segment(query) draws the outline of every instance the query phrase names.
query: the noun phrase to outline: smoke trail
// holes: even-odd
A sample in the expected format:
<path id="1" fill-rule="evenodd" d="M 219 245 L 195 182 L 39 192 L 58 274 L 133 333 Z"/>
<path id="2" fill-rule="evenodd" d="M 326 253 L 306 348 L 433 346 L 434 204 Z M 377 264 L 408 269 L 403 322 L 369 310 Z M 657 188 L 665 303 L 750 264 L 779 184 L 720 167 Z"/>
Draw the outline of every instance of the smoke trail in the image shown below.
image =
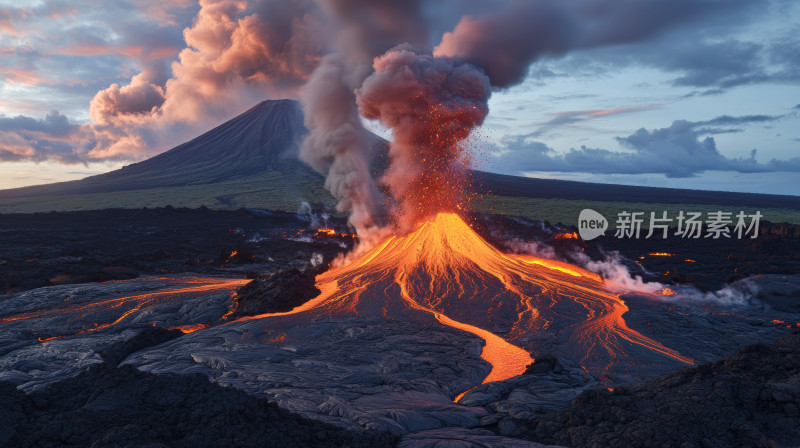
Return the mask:
<path id="1" fill-rule="evenodd" d="M 349 213 L 349 221 L 362 238 L 373 233 L 380 223 L 376 220 L 379 200 L 378 193 L 369 169 L 370 152 L 373 142 L 361 125 L 351 89 L 343 81 L 347 74 L 347 70 L 339 57 L 333 54 L 325 57 L 305 87 L 302 101 L 305 114 L 305 125 L 311 131 L 300 147 L 300 158 L 326 177 L 325 186 L 337 200 L 337 211 Z"/>
<path id="2" fill-rule="evenodd" d="M 304 88 L 301 100 L 305 114 L 306 126 L 310 132 L 300 149 L 300 158 L 326 177 L 326 186 L 337 200 L 337 211 L 350 213 L 349 223 L 354 226 L 362 241 L 368 245 L 380 235 L 379 205 L 380 197 L 370 171 L 371 153 L 375 144 L 374 138 L 362 127 L 353 92 L 370 73 L 372 59 L 398 44 L 408 42 L 424 46 L 426 39 L 426 32 L 419 14 L 417 1 L 399 0 L 317 0 L 335 24 L 335 52 L 324 57 Z"/>
<path id="3" fill-rule="evenodd" d="M 406 49 L 396 49 L 376 59 L 374 65 L 375 71 L 356 92 L 360 112 L 366 119 L 377 119 L 392 130 L 394 139 L 390 149 L 391 164 L 384 179 L 397 203 L 396 217 L 401 230 L 407 230 L 419 219 L 440 211 L 454 211 L 461 207 L 470 155 L 463 142 L 475 127 L 482 123 L 488 112 L 488 99 L 491 93 L 488 80 L 483 72 L 470 64 L 446 58 L 435 58 L 429 55 L 420 55 Z"/>

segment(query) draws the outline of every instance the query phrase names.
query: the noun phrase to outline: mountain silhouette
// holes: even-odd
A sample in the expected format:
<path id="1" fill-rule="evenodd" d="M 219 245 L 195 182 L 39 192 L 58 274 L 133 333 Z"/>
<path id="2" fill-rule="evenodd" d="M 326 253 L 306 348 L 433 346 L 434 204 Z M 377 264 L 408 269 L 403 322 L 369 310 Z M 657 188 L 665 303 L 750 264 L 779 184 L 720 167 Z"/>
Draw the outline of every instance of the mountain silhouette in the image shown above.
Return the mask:
<path id="1" fill-rule="evenodd" d="M 163 206 L 168 204 L 194 206 L 205 204 L 226 208 L 243 206 L 294 207 L 302 200 L 313 202 L 331 202 L 332 198 L 323 188 L 324 178 L 298 159 L 298 148 L 307 132 L 300 104 L 292 99 L 264 101 L 236 117 L 193 139 L 154 157 L 110 172 L 78 180 L 4 190 L 0 190 L 0 212 L 66 210 L 119 207 Z M 728 206 L 776 207 L 800 209 L 800 196 L 788 196 L 615 185 L 547 179 L 536 179 L 475 171 L 473 177 L 477 193 L 510 197 L 675 204 L 710 204 Z M 372 169 L 377 172 L 385 169 L 387 142 L 375 135 L 375 157 Z"/>
<path id="2" fill-rule="evenodd" d="M 303 124 L 303 115 L 298 102 L 290 100 L 276 100 L 262 102 L 238 116 L 188 142 L 146 160 L 106 173 L 85 178 L 80 180 L 33 186 L 0 191 L 0 198 L 13 198 L 100 193 L 214 183 L 270 171 L 276 171 L 321 177 L 297 159 L 297 149 L 303 137 L 307 132 Z"/>

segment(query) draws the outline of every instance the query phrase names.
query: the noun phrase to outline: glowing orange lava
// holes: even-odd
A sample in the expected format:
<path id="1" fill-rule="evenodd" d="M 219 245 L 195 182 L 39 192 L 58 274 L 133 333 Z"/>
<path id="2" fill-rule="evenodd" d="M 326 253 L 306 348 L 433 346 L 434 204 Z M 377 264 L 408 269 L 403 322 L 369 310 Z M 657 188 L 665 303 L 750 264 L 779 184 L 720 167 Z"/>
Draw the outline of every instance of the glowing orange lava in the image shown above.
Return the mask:
<path id="1" fill-rule="evenodd" d="M 250 281 L 243 279 L 225 279 L 209 277 L 148 278 L 147 280 L 165 282 L 165 287 L 156 291 L 144 292 L 92 302 L 83 301 L 78 304 L 66 304 L 62 306 L 35 310 L 0 318 L 0 324 L 35 319 L 43 319 L 64 316 L 72 320 L 70 327 L 78 330 L 67 333 L 38 339 L 43 342 L 67 336 L 88 333 L 108 328 L 121 322 L 130 316 L 149 307 L 178 300 L 185 296 L 201 293 L 215 293 L 234 290 Z M 197 325 L 207 325 L 202 323 L 177 327 L 186 333 L 198 329 Z"/>
<path id="2" fill-rule="evenodd" d="M 557 234 L 555 235 L 555 239 L 559 240 L 560 239 L 578 239 L 578 235 L 575 231 L 570 233 L 563 233 Z"/>
<path id="3" fill-rule="evenodd" d="M 354 238 L 358 235 L 346 233 L 338 233 L 335 229 L 331 228 L 320 228 L 316 230 L 315 235 L 317 237 L 341 237 Z"/>
<path id="4" fill-rule="evenodd" d="M 175 329 L 179 330 L 185 334 L 191 333 L 203 329 L 208 328 L 210 324 L 201 323 L 196 324 L 191 324 L 174 327 L 172 327 L 166 329 L 171 330 Z"/>
<path id="5" fill-rule="evenodd" d="M 413 232 L 402 236 L 393 236 L 342 266 L 331 269 L 317 276 L 316 285 L 322 291 L 319 296 L 289 312 L 267 314 L 243 319 L 294 315 L 303 320 L 349 316 L 406 319 L 432 318 L 444 325 L 472 333 L 486 341 L 481 357 L 493 366 L 484 382 L 503 380 L 521 374 L 533 359 L 530 353 L 539 350 L 539 341 L 558 339 L 562 347 L 583 361 L 582 365 L 601 376 L 612 363 L 629 363 L 629 352 L 643 350 L 687 363 L 692 360 L 629 328 L 622 317 L 628 308 L 618 295 L 608 291 L 597 274 L 569 264 L 528 255 L 507 255 L 489 244 L 455 213 L 441 213 L 419 224 Z"/>

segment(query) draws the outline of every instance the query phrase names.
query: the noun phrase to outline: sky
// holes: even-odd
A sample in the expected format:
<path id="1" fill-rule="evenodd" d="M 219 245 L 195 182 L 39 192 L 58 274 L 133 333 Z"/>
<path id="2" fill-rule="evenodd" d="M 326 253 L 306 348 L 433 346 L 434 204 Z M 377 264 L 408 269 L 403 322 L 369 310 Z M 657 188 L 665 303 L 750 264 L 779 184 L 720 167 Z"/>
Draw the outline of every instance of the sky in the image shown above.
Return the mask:
<path id="1" fill-rule="evenodd" d="M 551 1 L 519 0 L 540 21 L 520 22 L 511 42 L 490 36 L 474 45 L 475 64 L 494 54 L 524 62 L 520 75 L 508 81 L 485 65 L 494 85 L 488 117 L 477 135 L 480 169 L 508 174 L 608 183 L 798 195 L 800 191 L 800 2 L 789 0 L 562 0 L 550 21 Z M 157 154 L 198 135 L 266 99 L 296 98 L 328 49 L 330 38 L 325 0 L 260 0 L 18 1 L 0 0 L 0 189 L 75 179 L 107 171 Z M 447 52 L 460 31 L 480 28 L 483 18 L 515 6 L 514 0 L 419 0 L 429 39 L 427 51 Z M 640 4 L 659 13 L 618 6 Z M 377 132 L 386 132 L 373 122 L 366 125 Z"/>

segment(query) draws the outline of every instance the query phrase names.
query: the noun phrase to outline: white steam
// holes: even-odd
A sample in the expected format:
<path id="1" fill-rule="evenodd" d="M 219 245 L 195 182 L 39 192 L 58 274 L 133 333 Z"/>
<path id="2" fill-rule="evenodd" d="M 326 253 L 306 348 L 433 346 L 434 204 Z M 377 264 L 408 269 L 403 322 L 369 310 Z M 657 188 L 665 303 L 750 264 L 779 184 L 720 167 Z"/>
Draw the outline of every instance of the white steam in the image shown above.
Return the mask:
<path id="1" fill-rule="evenodd" d="M 533 255 L 548 259 L 571 263 L 598 274 L 602 277 L 608 290 L 618 294 L 641 294 L 657 300 L 687 306 L 714 306 L 727 308 L 756 306 L 759 302 L 754 300 L 759 291 L 757 285 L 750 279 L 744 279 L 727 285 L 717 291 L 704 292 L 691 285 L 674 285 L 644 280 L 641 275 L 633 274 L 625 264 L 623 256 L 617 252 L 605 253 L 602 260 L 594 260 L 582 251 L 576 250 L 563 257 L 558 255 L 552 247 L 544 242 L 524 241 L 518 238 L 503 238 L 505 246 L 513 252 Z M 670 289 L 675 294 L 663 294 Z"/>

